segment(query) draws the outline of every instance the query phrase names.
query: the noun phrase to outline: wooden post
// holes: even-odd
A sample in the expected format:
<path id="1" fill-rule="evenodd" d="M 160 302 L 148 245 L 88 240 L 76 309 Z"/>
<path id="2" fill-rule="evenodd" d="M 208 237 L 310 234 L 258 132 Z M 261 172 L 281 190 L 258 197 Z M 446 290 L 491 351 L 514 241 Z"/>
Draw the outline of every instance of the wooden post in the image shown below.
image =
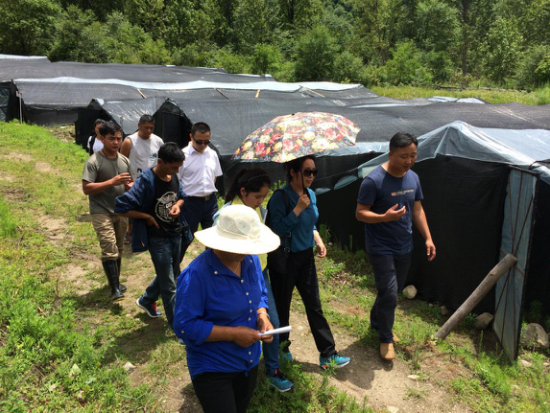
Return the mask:
<path id="1" fill-rule="evenodd" d="M 516 264 L 517 258 L 511 254 L 507 254 L 488 274 L 475 290 L 438 331 L 435 336 L 437 339 L 444 339 L 472 310 L 486 295 L 489 291 L 497 282 L 503 274 Z"/>

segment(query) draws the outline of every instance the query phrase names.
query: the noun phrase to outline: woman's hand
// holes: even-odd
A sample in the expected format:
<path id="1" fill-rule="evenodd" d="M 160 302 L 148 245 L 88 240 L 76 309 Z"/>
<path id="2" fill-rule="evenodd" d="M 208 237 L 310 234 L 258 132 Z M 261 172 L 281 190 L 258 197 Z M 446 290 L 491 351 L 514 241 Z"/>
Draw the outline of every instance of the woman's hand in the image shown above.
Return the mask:
<path id="1" fill-rule="evenodd" d="M 233 341 L 240 346 L 244 348 L 248 347 L 260 340 L 261 336 L 258 333 L 258 331 L 244 326 L 233 327 Z"/>
<path id="2" fill-rule="evenodd" d="M 327 250 L 325 245 L 318 231 L 314 229 L 313 233 L 318 252 L 317 256 L 320 258 L 324 258 L 327 254 Z"/>
<path id="3" fill-rule="evenodd" d="M 273 329 L 273 326 L 265 313 L 262 313 L 258 315 L 257 326 L 258 330 L 262 333 Z M 269 343 L 273 341 L 273 336 L 271 335 L 267 335 L 269 336 L 261 336 L 261 340 L 266 343 Z"/>

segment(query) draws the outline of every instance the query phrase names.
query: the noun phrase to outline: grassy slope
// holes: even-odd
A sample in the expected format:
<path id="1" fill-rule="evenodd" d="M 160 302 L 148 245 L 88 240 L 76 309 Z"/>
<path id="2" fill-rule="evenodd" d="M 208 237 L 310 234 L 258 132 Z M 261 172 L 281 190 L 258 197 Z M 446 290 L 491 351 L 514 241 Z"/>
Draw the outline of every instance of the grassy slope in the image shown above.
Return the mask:
<path id="1" fill-rule="evenodd" d="M 153 351 L 123 345 L 127 339 L 143 335 L 142 322 L 109 303 L 102 290 L 84 306 L 60 280 L 68 265 L 90 251 L 97 252 L 96 238 L 90 225 L 78 220 L 88 207 L 82 196 L 75 196 L 86 154 L 77 146 L 59 141 L 42 128 L 0 123 L 0 294 L 0 410 L 8 412 L 45 411 L 164 411 L 158 401 L 165 389 L 161 384 L 176 372 L 169 367 L 185 358 L 168 332 L 160 332 Z M 495 346 L 469 328 L 468 320 L 444 342 L 435 345 L 430 338 L 443 321 L 436 308 L 422 302 L 402 300 L 398 310 L 396 332 L 404 342 L 398 355 L 409 363 L 411 371 L 424 380 L 437 381 L 453 397 L 466 403 L 477 412 L 501 411 L 522 412 L 549 411 L 550 379 L 547 366 L 548 354 L 524 352 L 521 356 L 532 361 L 534 366 L 528 370 L 509 364 L 495 352 Z M 377 346 L 376 339 L 368 327 L 368 313 L 374 294 L 371 271 L 362 253 L 351 254 L 331 249 L 330 258 L 318 262 L 322 299 L 330 322 L 343 328 L 366 345 Z M 295 391 L 282 395 L 268 391 L 262 376 L 250 411 L 320 412 L 325 411 L 347 412 L 369 411 L 344 394 L 335 391 L 326 379 L 319 383 L 295 365 L 288 370 L 297 387 Z M 129 358 L 149 359 L 142 382 L 151 384 L 136 384 L 130 381 L 121 361 Z M 42 224 L 46 218 L 65 222 L 62 240 L 54 243 Z M 440 373 L 456 368 L 462 373 L 444 380 Z M 433 356 L 442 361 L 438 371 L 427 363 Z M 42 172 L 45 168 L 40 161 L 54 166 L 56 172 Z M 421 393 L 411 393 L 411 397 L 423 398 Z"/>
<path id="2" fill-rule="evenodd" d="M 380 95 L 398 99 L 423 98 L 437 96 L 444 96 L 460 98 L 477 97 L 494 104 L 516 102 L 531 105 L 539 105 L 550 104 L 550 87 L 543 88 L 530 92 L 511 90 L 506 91 L 498 90 L 493 90 L 473 89 L 458 91 L 441 90 L 415 87 L 400 87 L 390 86 L 386 87 L 374 86 L 370 90 Z"/>

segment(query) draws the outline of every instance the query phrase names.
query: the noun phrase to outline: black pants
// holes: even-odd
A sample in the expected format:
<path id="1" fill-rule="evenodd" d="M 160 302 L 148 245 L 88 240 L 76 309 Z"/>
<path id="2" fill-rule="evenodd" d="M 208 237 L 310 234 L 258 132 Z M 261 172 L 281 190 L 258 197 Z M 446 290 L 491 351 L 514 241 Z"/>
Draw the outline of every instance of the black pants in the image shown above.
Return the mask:
<path id="1" fill-rule="evenodd" d="M 377 290 L 377 296 L 372 308 L 370 316 L 371 320 L 371 326 L 378 331 L 381 343 L 393 343 L 393 335 L 392 331 L 395 315 L 395 309 L 397 305 L 397 296 L 403 289 L 411 262 L 412 253 L 403 255 L 369 255 L 369 260 L 373 268 Z"/>
<path id="2" fill-rule="evenodd" d="M 192 381 L 195 392 L 200 402 L 205 413 L 244 413 L 247 409 L 255 388 L 257 379 L 258 365 L 248 372 L 228 373 L 220 373 L 208 372 L 197 375 Z"/>
<path id="3" fill-rule="evenodd" d="M 293 290 L 296 285 L 304 304 L 309 324 L 318 350 L 322 357 L 328 357 L 336 352 L 334 339 L 327 321 L 323 314 L 320 298 L 318 282 L 314 258 L 313 248 L 295 253 L 290 253 L 287 274 L 282 274 L 270 271 L 270 279 L 281 326 L 289 326 L 290 309 Z M 288 341 L 288 344 L 284 350 L 288 351 L 289 339 L 289 333 L 280 334 L 280 343 Z"/>
<path id="4" fill-rule="evenodd" d="M 217 198 L 214 193 L 207 201 L 201 198 L 190 197 L 186 200 L 184 205 L 181 210 L 190 228 L 191 233 L 194 234 L 198 229 L 199 223 L 203 230 L 212 227 L 213 223 L 213 217 L 218 210 L 217 202 Z M 180 259 L 180 264 L 183 260 L 186 252 L 190 244 L 185 238 L 182 241 Z"/>

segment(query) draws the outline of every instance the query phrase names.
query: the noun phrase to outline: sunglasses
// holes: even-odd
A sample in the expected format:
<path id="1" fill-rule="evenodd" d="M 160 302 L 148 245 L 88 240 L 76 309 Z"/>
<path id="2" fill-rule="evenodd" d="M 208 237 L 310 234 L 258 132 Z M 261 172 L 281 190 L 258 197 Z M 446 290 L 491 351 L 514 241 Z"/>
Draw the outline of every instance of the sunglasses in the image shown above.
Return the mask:
<path id="1" fill-rule="evenodd" d="M 317 175 L 319 171 L 318 169 L 306 169 L 302 171 L 302 172 L 304 176 L 309 177 L 313 175 L 313 177 L 317 176 Z"/>
<path id="2" fill-rule="evenodd" d="M 210 140 L 198 140 L 194 139 L 195 143 L 199 145 L 208 145 L 210 142 Z"/>

